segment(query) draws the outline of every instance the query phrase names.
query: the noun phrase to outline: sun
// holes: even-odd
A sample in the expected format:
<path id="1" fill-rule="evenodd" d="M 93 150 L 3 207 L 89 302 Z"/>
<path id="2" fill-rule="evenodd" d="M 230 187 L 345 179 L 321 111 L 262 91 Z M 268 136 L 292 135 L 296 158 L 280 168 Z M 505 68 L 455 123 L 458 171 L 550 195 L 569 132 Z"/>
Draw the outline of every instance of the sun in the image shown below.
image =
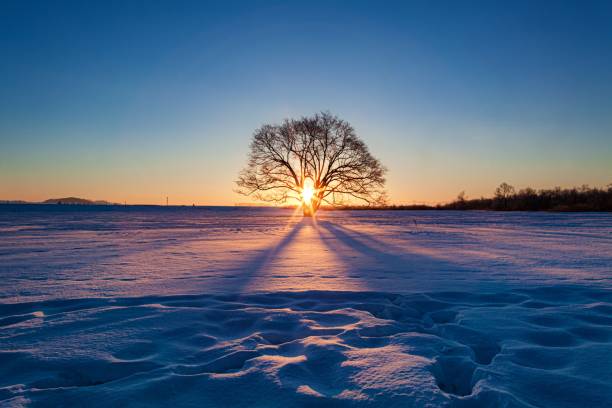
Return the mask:
<path id="1" fill-rule="evenodd" d="M 301 192 L 302 200 L 302 201 L 310 206 L 311 200 L 315 192 L 312 180 L 311 179 L 307 179 L 304 181 L 304 185 Z"/>

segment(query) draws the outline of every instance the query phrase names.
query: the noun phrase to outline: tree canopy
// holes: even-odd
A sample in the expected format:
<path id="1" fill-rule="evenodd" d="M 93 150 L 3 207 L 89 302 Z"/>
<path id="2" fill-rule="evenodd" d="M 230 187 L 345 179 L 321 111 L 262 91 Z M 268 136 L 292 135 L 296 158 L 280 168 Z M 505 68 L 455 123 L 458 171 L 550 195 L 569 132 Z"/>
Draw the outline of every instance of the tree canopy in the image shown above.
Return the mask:
<path id="1" fill-rule="evenodd" d="M 286 120 L 280 124 L 266 124 L 255 131 L 251 142 L 247 166 L 241 172 L 237 181 L 238 192 L 267 202 L 286 203 L 295 200 L 303 204 L 305 214 L 315 213 L 323 203 L 335 206 L 357 201 L 368 205 L 384 203 L 385 197 L 384 189 L 386 168 L 369 151 L 368 147 L 357 135 L 349 123 L 327 112 L 322 112 L 313 116 Z"/>

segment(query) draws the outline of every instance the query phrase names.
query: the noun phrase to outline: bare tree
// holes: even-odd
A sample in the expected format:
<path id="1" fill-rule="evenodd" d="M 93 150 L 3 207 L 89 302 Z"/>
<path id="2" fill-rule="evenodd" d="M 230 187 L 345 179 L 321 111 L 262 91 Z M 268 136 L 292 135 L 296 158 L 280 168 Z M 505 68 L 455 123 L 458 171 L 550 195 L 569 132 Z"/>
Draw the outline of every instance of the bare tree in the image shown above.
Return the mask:
<path id="1" fill-rule="evenodd" d="M 495 192 L 495 196 L 497 203 L 498 208 L 507 209 L 510 198 L 514 196 L 516 192 L 514 187 L 505 182 L 503 182 L 496 188 Z"/>
<path id="2" fill-rule="evenodd" d="M 515 194 L 515 188 L 507 183 L 503 182 L 496 188 L 495 193 L 495 197 L 497 198 L 506 199 L 510 197 Z"/>
<path id="3" fill-rule="evenodd" d="M 302 204 L 304 215 L 313 215 L 323 202 L 335 206 L 345 204 L 355 200 L 368 205 L 384 203 L 385 197 L 384 186 L 386 169 L 376 158 L 371 155 L 366 145 L 356 134 L 350 124 L 327 112 L 323 112 L 310 117 L 303 117 L 299 119 L 288 119 L 279 125 L 265 125 L 255 131 L 250 146 L 248 165 L 241 172 L 237 181 L 238 192 L 264 201 L 286 203 L 295 200 Z"/>

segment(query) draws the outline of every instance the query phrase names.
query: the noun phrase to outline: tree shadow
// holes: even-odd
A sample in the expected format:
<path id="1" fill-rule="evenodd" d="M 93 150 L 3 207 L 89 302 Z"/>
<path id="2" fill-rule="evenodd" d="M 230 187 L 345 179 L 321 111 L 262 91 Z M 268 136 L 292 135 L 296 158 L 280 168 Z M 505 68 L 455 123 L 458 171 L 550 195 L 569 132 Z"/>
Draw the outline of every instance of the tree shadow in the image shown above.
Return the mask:
<path id="1" fill-rule="evenodd" d="M 305 226 L 312 225 L 311 219 L 303 219 L 293 225 L 290 229 L 280 240 L 254 256 L 249 258 L 237 267 L 237 271 L 240 275 L 239 280 L 235 285 L 223 285 L 227 292 L 242 293 L 254 279 L 261 276 L 264 271 L 269 265 L 294 239 Z"/>
<path id="2" fill-rule="evenodd" d="M 418 279 L 422 285 L 427 280 L 422 277 L 442 276 L 451 273 L 455 275 L 469 271 L 463 266 L 429 255 L 413 252 L 405 248 L 401 248 L 375 238 L 368 234 L 350 229 L 328 221 L 320 221 L 317 225 L 323 230 L 329 233 L 331 237 L 325 238 L 319 233 L 324 244 L 344 263 L 351 269 L 349 275 L 360 279 L 366 287 L 372 290 L 396 290 L 401 289 L 395 284 L 402 285 L 404 280 Z"/>
<path id="3" fill-rule="evenodd" d="M 329 232 L 334 238 L 347 247 L 365 256 L 385 264 L 393 263 L 394 264 L 405 261 L 403 257 L 394 254 L 390 252 L 378 249 L 375 247 L 389 247 L 389 245 L 373 238 L 367 234 L 348 229 L 328 221 L 320 221 L 317 225 Z M 338 253 L 339 248 L 330 244 L 328 239 L 321 237 L 330 250 Z M 367 244 L 363 241 L 368 241 L 372 244 Z"/>
<path id="4" fill-rule="evenodd" d="M 231 278 L 221 284 L 225 293 L 243 294 L 250 292 L 256 282 L 270 276 L 269 269 L 274 267 L 274 263 L 295 240 L 302 230 L 307 227 L 312 227 L 322 243 L 343 267 L 327 265 L 326 275 L 336 275 L 346 280 L 346 287 L 357 286 L 369 291 L 396 291 L 408 288 L 412 288 L 416 285 L 423 289 L 435 286 L 440 279 L 456 278 L 468 270 L 460 265 L 431 255 L 414 252 L 408 248 L 396 246 L 366 233 L 360 232 L 329 221 L 304 218 L 290 226 L 289 230 L 273 244 L 250 257 L 245 258 L 231 269 L 231 274 L 224 273 L 219 279 Z M 304 289 L 310 287 L 306 282 Z"/>

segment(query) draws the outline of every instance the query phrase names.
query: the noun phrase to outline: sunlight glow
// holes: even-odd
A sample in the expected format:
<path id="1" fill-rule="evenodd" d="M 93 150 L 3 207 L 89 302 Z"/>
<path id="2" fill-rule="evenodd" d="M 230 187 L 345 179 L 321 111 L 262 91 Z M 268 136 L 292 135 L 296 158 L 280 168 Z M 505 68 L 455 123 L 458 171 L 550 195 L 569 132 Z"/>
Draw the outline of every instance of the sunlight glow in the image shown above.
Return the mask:
<path id="1" fill-rule="evenodd" d="M 312 180 L 308 178 L 304 182 L 304 186 L 301 191 L 302 201 L 307 204 L 310 204 L 313 196 L 315 192 L 314 187 Z"/>

